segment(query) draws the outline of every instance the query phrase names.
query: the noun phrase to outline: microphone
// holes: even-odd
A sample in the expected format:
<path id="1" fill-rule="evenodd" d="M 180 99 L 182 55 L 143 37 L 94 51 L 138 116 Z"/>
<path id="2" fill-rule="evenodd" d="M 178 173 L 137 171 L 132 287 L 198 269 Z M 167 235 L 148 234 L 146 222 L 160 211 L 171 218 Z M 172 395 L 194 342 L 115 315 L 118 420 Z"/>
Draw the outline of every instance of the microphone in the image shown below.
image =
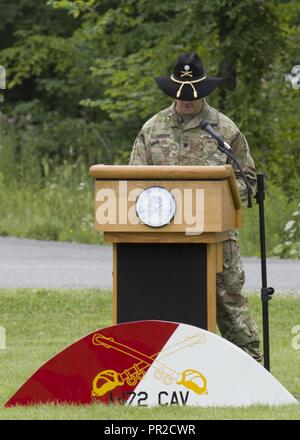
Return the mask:
<path id="1" fill-rule="evenodd" d="M 207 121 L 205 121 L 200 123 L 200 128 L 206 131 L 214 138 L 218 141 L 219 145 L 221 144 L 221 147 L 223 147 L 227 149 L 232 151 L 231 146 L 223 140 L 223 139 L 212 127 Z"/>
<path id="2" fill-rule="evenodd" d="M 226 154 L 237 166 L 240 172 L 245 183 L 247 189 L 248 199 L 248 208 L 252 207 L 252 200 L 251 187 L 245 174 L 240 164 L 234 154 L 232 149 L 230 145 L 224 141 L 222 137 L 217 133 L 207 121 L 204 121 L 199 124 L 200 128 L 210 134 L 213 138 L 217 140 L 219 150 Z"/>

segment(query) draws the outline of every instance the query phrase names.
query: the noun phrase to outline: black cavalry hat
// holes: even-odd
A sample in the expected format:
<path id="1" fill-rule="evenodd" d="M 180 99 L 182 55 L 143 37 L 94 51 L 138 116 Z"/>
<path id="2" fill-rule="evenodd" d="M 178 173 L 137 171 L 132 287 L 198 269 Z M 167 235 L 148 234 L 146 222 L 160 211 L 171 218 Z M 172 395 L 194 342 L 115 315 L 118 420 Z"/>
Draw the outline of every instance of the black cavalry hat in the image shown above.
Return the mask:
<path id="1" fill-rule="evenodd" d="M 191 101 L 193 100 L 202 98 L 209 94 L 219 85 L 223 78 L 215 77 L 210 77 L 205 74 L 201 59 L 196 53 L 190 53 L 186 54 L 182 54 L 178 60 L 174 67 L 173 74 L 169 77 L 159 77 L 155 78 L 157 84 L 165 93 L 175 99 Z"/>

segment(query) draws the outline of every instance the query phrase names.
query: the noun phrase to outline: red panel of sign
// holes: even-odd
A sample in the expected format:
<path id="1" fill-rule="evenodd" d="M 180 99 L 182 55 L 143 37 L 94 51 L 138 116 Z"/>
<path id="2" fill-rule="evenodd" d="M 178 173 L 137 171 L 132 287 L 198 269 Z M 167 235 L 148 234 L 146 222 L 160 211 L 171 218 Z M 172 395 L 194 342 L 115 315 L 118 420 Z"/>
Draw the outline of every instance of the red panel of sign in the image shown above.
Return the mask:
<path id="1" fill-rule="evenodd" d="M 86 404 L 98 401 L 105 403 L 119 402 L 124 404 L 138 383 L 140 382 L 162 348 L 176 329 L 179 324 L 157 321 L 141 321 L 133 323 L 125 323 L 99 330 L 79 340 L 55 356 L 34 373 L 8 401 L 6 406 L 48 403 L 67 403 Z"/>

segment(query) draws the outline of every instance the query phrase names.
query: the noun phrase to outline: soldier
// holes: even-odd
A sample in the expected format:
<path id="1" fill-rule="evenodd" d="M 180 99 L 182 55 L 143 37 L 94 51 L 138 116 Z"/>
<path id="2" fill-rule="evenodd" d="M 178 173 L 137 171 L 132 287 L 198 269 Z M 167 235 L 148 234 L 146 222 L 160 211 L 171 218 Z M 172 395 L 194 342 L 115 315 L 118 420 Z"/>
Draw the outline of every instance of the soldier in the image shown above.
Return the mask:
<path id="1" fill-rule="evenodd" d="M 130 158 L 129 165 L 221 165 L 230 163 L 234 169 L 243 205 L 245 205 L 247 198 L 246 186 L 235 164 L 230 161 L 226 155 L 218 150 L 216 141 L 198 126 L 203 121 L 208 121 L 231 147 L 241 165 L 254 193 L 256 184 L 256 176 L 254 163 L 245 137 L 228 117 L 209 105 L 204 98 L 216 88 L 223 78 L 210 77 L 205 74 L 201 60 L 196 53 L 181 55 L 178 60 L 170 77 L 162 77 L 156 78 L 157 84 L 166 94 L 175 99 L 172 105 L 158 113 L 146 122 L 136 138 Z M 223 271 L 217 274 L 217 323 L 222 336 L 245 351 L 258 361 L 263 358 L 259 350 L 259 338 L 257 328 L 250 316 L 248 299 L 242 291 L 245 279 L 245 274 L 239 251 L 239 236 L 237 231 L 231 230 L 229 234 L 229 239 L 223 243 Z"/>

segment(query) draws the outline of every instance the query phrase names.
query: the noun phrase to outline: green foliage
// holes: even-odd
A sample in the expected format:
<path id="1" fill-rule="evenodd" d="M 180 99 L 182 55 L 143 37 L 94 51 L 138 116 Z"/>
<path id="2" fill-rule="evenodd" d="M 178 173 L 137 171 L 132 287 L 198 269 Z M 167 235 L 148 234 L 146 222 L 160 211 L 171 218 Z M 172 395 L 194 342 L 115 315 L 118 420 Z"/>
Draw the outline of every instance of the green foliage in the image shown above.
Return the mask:
<path id="1" fill-rule="evenodd" d="M 285 211 L 289 214 L 299 200 L 300 168 L 300 126 L 299 122 L 300 94 L 299 89 L 292 89 L 284 78 L 294 65 L 299 64 L 300 26 L 300 3 L 292 0 L 277 3 L 270 0 L 192 0 L 185 2 L 178 0 L 165 0 L 161 2 L 146 0 L 24 0 L 0 1 L 0 64 L 5 66 L 7 74 L 7 88 L 4 103 L 0 103 L 0 142 L 11 145 L 1 155 L 3 162 L 1 169 L 4 180 L 11 176 L 42 188 L 54 175 L 70 173 L 70 179 L 78 183 L 91 163 L 127 163 L 133 141 L 142 124 L 155 113 L 169 105 L 171 101 L 156 86 L 154 76 L 169 76 L 179 53 L 196 50 L 204 60 L 205 69 L 209 75 L 226 77 L 221 86 L 208 98 L 208 102 L 230 116 L 247 136 L 258 171 L 263 171 L 284 197 Z M 273 249 L 279 242 L 277 237 L 271 240 Z M 277 225 L 288 220 L 285 216 Z"/>
<path id="2" fill-rule="evenodd" d="M 289 198 L 283 190 L 269 181 L 266 182 L 265 205 L 266 243 L 267 257 L 278 257 L 278 253 L 275 252 L 276 247 L 281 245 L 285 235 L 284 230 L 286 224 L 292 216 L 298 205 L 297 201 L 289 201 Z M 253 199 L 253 207 L 250 209 L 244 209 L 243 216 L 243 226 L 240 232 L 240 242 L 242 255 L 247 256 L 260 256 L 259 216 L 258 210 L 258 206 Z M 284 257 L 293 258 L 297 258 L 297 255 L 286 255 Z"/>
<path id="3" fill-rule="evenodd" d="M 56 7 L 66 9 L 71 12 L 74 7 L 83 17 L 87 38 L 100 40 L 102 52 L 91 64 L 91 74 L 103 84 L 103 94 L 98 93 L 96 98 L 86 97 L 80 103 L 86 107 L 101 110 L 118 128 L 126 123 L 136 127 L 135 134 L 146 119 L 169 104 L 170 100 L 162 94 L 153 81 L 154 76 L 169 75 L 178 53 L 195 49 L 203 56 L 207 70 L 212 75 L 219 74 L 225 76 L 225 81 L 218 91 L 209 97 L 209 102 L 221 109 L 233 119 L 246 134 L 258 166 L 288 193 L 290 197 L 294 197 L 300 170 L 299 155 L 294 154 L 299 149 L 300 129 L 297 119 L 299 104 L 299 92 L 292 90 L 284 81 L 284 76 L 291 68 L 294 62 L 293 57 L 299 44 L 299 28 L 300 6 L 293 1 L 281 3 L 276 6 L 273 1 L 246 0 L 242 2 L 235 0 L 191 0 L 188 4 L 180 1 L 153 2 L 128 0 L 108 3 L 95 1 L 87 8 L 79 2 L 55 2 Z M 134 137 L 130 129 L 127 140 L 128 153 Z"/>
<path id="4" fill-rule="evenodd" d="M 73 241 L 85 243 L 102 243 L 102 235 L 95 232 L 94 217 L 94 193 L 92 188 L 86 184 L 88 177 L 75 188 L 70 187 L 68 183 L 68 168 L 65 171 L 65 185 L 56 183 L 50 183 L 45 187 L 41 189 L 28 185 L 24 187 L 23 181 L 9 189 L 3 185 L 2 175 L 0 172 L 0 235 L 7 235 L 44 240 Z M 63 180 L 62 176 L 59 176 L 59 180 Z"/>
<path id="5" fill-rule="evenodd" d="M 80 154 L 74 161 L 68 150 L 66 154 L 66 158 L 60 163 L 55 155 L 57 151 L 53 149 L 53 163 L 48 160 L 45 152 L 41 160 L 37 160 L 40 150 L 37 144 L 32 143 L 36 137 L 32 134 L 26 142 L 26 133 L 23 144 L 8 135 L 4 136 L 0 139 L 0 235 L 7 235 L 39 239 L 98 243 L 102 242 L 102 235 L 94 231 L 94 188 L 92 179 L 88 175 L 88 169 Z M 50 147 L 56 147 L 55 138 Z M 41 136 L 41 140 L 48 139 Z"/>
<path id="6" fill-rule="evenodd" d="M 273 250 L 274 254 L 282 258 L 300 258 L 300 202 L 298 205 L 298 209 L 292 213 L 292 218 L 285 225 L 283 235 L 283 243 L 276 246 Z"/>
<path id="7" fill-rule="evenodd" d="M 47 4 L 51 6 L 55 9 L 67 9 L 70 15 L 71 15 L 75 18 L 79 17 L 79 16 L 82 12 L 89 11 L 94 4 L 95 4 L 95 0 L 72 0 L 74 1 L 62 0 L 57 1 L 55 0 L 47 0 Z"/>

